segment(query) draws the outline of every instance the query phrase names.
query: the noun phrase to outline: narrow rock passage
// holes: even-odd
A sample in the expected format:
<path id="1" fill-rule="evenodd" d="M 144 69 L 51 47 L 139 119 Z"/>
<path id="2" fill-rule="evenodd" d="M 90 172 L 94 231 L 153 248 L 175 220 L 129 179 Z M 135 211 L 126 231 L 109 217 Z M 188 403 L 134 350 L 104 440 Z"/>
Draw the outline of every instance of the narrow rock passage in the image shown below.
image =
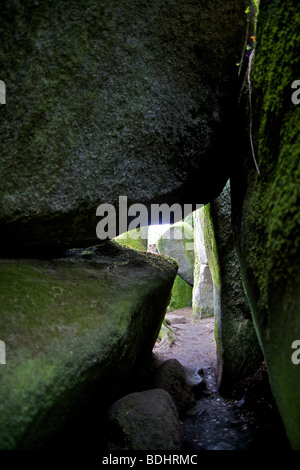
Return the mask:
<path id="1" fill-rule="evenodd" d="M 198 398 L 195 406 L 188 410 L 182 421 L 185 450 L 249 450 L 278 448 L 285 449 L 289 448 L 283 427 L 270 390 L 266 371 L 264 367 L 246 381 L 233 398 L 227 399 L 221 396 L 217 389 L 216 376 L 216 347 L 214 339 L 214 318 L 207 318 L 195 321 L 192 316 L 192 308 L 186 308 L 167 314 L 174 337 L 173 345 L 166 341 L 157 342 L 153 351 L 155 358 L 160 362 L 174 357 L 181 363 L 185 370 L 187 378 L 202 377 L 206 386 Z"/>

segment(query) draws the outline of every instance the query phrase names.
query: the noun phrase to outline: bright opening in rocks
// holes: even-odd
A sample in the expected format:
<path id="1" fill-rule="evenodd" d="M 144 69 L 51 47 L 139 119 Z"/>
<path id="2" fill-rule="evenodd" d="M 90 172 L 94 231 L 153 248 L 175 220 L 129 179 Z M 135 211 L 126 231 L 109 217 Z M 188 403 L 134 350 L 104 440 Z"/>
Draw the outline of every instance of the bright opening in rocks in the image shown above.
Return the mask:
<path id="1" fill-rule="evenodd" d="M 157 242 L 161 235 L 167 231 L 172 226 L 169 224 L 161 224 L 159 225 L 149 225 L 148 230 L 147 251 L 155 253 L 157 253 L 157 249 L 156 246 Z"/>
<path id="2" fill-rule="evenodd" d="M 216 367 L 216 346 L 214 336 L 214 289 L 206 252 L 204 232 L 204 209 L 203 207 L 190 214 L 183 220 L 173 224 L 150 225 L 127 233 L 127 238 L 117 238 L 118 242 L 134 249 L 138 249 L 160 255 L 165 255 L 175 259 L 178 264 L 178 271 L 173 286 L 169 303 L 155 347 L 156 352 L 167 354 L 175 354 L 180 363 L 188 368 L 189 374 L 197 374 L 198 369 L 208 367 L 215 371 Z"/>

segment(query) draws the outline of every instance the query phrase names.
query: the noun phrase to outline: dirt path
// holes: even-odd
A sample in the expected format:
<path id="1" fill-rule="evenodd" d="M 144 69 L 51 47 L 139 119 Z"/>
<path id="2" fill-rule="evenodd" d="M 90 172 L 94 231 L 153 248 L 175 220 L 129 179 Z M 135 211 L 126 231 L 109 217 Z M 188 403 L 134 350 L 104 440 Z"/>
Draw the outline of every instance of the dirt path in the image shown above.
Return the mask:
<path id="1" fill-rule="evenodd" d="M 235 399 L 226 399 L 219 394 L 216 383 L 216 347 L 214 339 L 214 318 L 209 318 L 193 321 L 191 307 L 171 312 L 167 316 L 176 341 L 171 345 L 166 340 L 156 344 L 153 352 L 158 361 L 162 361 L 172 358 L 177 359 L 185 369 L 187 377 L 191 374 L 199 374 L 204 379 L 206 387 L 192 409 L 188 410 L 182 422 L 186 450 L 245 450 L 268 449 L 289 449 L 283 427 L 270 391 L 266 372 L 263 368 L 246 383 L 244 391 Z"/>
<path id="2" fill-rule="evenodd" d="M 169 358 L 171 354 L 175 358 L 185 367 L 206 368 L 210 367 L 214 368 L 216 363 L 216 348 L 214 338 L 214 318 L 209 318 L 203 319 L 196 322 L 193 321 L 191 307 L 174 311 L 166 316 L 170 323 L 175 335 L 175 343 L 171 345 L 166 342 L 156 345 L 154 352 L 161 358 L 165 357 Z"/>

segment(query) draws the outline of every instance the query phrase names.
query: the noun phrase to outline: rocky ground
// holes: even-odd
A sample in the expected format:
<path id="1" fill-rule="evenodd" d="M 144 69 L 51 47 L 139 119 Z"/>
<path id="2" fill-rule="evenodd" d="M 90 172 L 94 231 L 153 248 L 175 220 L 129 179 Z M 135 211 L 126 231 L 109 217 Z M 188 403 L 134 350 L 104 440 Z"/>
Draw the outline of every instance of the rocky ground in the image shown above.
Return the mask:
<path id="1" fill-rule="evenodd" d="M 170 323 L 169 342 L 166 334 L 162 341 L 157 342 L 153 351 L 155 359 L 160 362 L 172 358 L 177 359 L 184 367 L 187 377 L 192 377 L 204 382 L 204 387 L 193 408 L 189 409 L 181 420 L 184 434 L 184 445 L 186 450 L 273 450 L 284 450 L 290 448 L 274 401 L 270 389 L 266 370 L 263 364 L 257 373 L 245 380 L 237 389 L 230 398 L 222 397 L 218 391 L 216 381 L 216 347 L 214 339 L 214 318 L 207 318 L 196 321 L 192 318 L 192 308 L 187 308 L 172 312 L 167 317 Z"/>

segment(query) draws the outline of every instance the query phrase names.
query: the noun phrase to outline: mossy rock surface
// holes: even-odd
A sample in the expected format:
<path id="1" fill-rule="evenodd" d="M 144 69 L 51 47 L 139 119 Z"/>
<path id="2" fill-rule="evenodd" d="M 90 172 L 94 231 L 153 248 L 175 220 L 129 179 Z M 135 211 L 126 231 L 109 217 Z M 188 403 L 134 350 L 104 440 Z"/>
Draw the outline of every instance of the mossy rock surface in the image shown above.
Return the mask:
<path id="1" fill-rule="evenodd" d="M 66 257 L 58 259 L 0 259 L 0 272 L 1 339 L 6 343 L 6 365 L 0 365 L 0 449 L 37 449 L 64 443 L 67 434 L 76 435 L 81 445 L 93 424 L 93 418 L 105 408 L 118 393 L 139 362 L 149 357 L 159 331 L 166 310 L 177 268 L 171 261 L 151 254 L 139 253 L 109 242 L 104 248 L 96 247 L 82 254 L 82 250 L 72 250 Z M 83 424 L 79 419 L 86 419 L 89 424 L 84 436 L 77 427 Z M 95 431 L 99 424 L 95 421 Z"/>
<path id="2" fill-rule="evenodd" d="M 121 245 L 124 246 L 137 250 L 142 251 L 147 251 L 148 240 L 147 235 L 148 237 L 148 227 L 142 227 L 142 229 L 138 228 L 124 233 L 115 238 L 115 241 Z"/>
<path id="3" fill-rule="evenodd" d="M 172 289 L 171 298 L 170 303 L 168 307 L 168 312 L 179 309 L 189 307 L 192 305 L 192 287 L 179 276 L 177 275 L 174 282 Z"/>
<path id="4" fill-rule="evenodd" d="M 232 95 L 235 91 L 236 61 L 241 54 L 245 38 L 246 0 L 216 0 L 212 2 L 193 0 L 150 0 L 146 2 L 138 0 L 67 0 L 34 2 L 3 0 L 1 4 L 0 59 L 1 78 L 7 85 L 7 105 L 1 106 L 0 213 L 0 244 L 2 249 L 30 246 L 89 246 L 99 242 L 96 236 L 96 208 L 103 203 L 109 203 L 118 208 L 119 196 L 127 196 L 130 205 L 135 202 L 192 202 L 196 204 L 208 201 L 220 192 L 226 180 L 227 163 L 223 152 Z"/>
<path id="5" fill-rule="evenodd" d="M 222 393 L 229 394 L 233 391 L 239 381 L 254 373 L 260 366 L 263 358 L 254 326 L 248 299 L 245 293 L 242 281 L 240 265 L 234 243 L 233 232 L 231 220 L 230 185 L 228 182 L 221 195 L 214 201 L 205 207 L 204 216 L 205 239 L 207 250 L 207 255 L 213 276 L 214 284 L 215 339 L 217 346 L 217 380 Z"/>
<path id="6" fill-rule="evenodd" d="M 280 412 L 292 447 L 300 450 L 300 368 L 291 361 L 293 341 L 300 338 L 300 214 L 299 210 L 300 190 L 300 106 L 292 103 L 292 83 L 299 78 L 300 63 L 299 50 L 300 7 L 299 2 L 270 0 L 261 4 L 258 19 L 257 40 L 254 59 L 252 65 L 252 116 L 254 149 L 260 172 L 260 177 L 255 169 L 249 143 L 249 133 L 241 143 L 236 164 L 236 173 L 233 178 L 233 209 L 235 233 L 244 281 L 249 299 L 259 340 L 266 360 L 272 391 Z M 246 86 L 242 100 L 244 117 L 239 118 L 241 126 L 249 128 L 249 106 L 248 90 Z"/>

